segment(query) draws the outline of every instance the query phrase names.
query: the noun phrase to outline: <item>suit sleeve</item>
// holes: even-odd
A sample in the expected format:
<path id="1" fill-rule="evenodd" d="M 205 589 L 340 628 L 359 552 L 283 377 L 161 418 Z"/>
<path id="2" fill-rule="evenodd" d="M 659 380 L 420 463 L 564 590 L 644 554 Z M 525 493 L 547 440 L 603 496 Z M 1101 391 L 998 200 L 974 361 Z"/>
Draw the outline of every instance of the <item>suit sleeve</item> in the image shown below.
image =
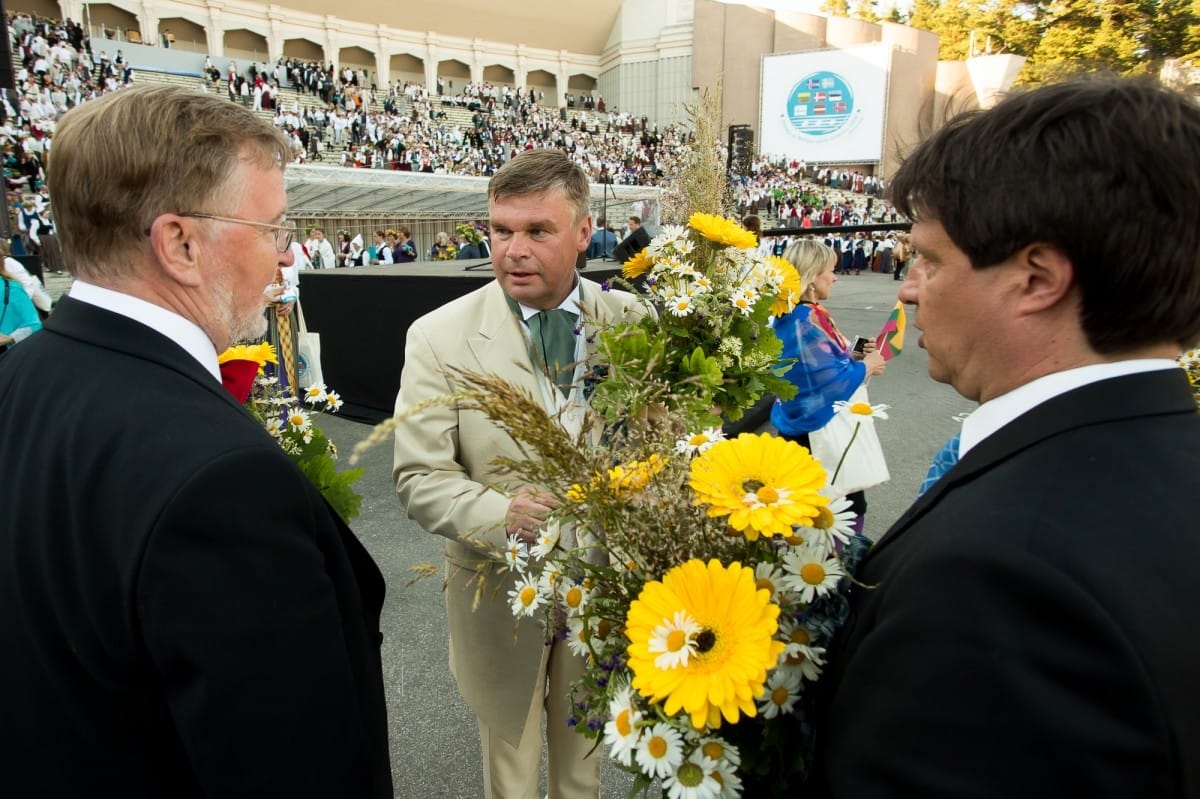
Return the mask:
<path id="1" fill-rule="evenodd" d="M 503 522 L 510 500 L 506 495 L 475 480 L 467 466 L 461 439 L 461 413 L 449 402 L 432 402 L 429 406 L 401 421 L 395 432 L 393 477 L 400 500 L 410 516 L 428 532 L 459 541 L 484 543 L 498 550 L 504 548 L 506 536 Z M 445 373 L 446 364 L 440 360 L 426 329 L 418 324 L 410 327 L 406 342 L 405 359 L 396 406 L 397 413 L 453 392 Z"/>
<path id="2" fill-rule="evenodd" d="M 1024 551 L 973 551 L 950 545 L 936 554 L 887 571 L 875 591 L 856 624 L 865 626 L 838 685 L 823 732 L 832 795 L 861 798 L 910 797 L 961 799 L 969 797 L 1174 796 L 1170 781 L 1171 733 L 1154 719 L 1166 717 L 1138 652 L 1105 607 L 1102 598 L 1041 558 Z M 1016 533 L 1000 523 L 993 532 L 997 537 Z M 1041 529 L 1038 535 L 1054 535 L 1054 529 Z"/>
<path id="3" fill-rule="evenodd" d="M 325 528 L 330 520 L 316 517 L 300 472 L 287 468 L 276 452 L 244 448 L 225 455 L 201 470 L 172 498 L 148 540 L 138 575 L 136 608 L 156 680 L 161 680 L 175 729 L 207 797 L 314 797 L 379 795 L 372 787 L 372 754 L 377 748 L 363 699 L 363 686 L 356 685 L 349 647 L 362 633 L 351 629 L 354 614 L 340 605 L 332 576 L 349 568 L 339 543 Z"/>

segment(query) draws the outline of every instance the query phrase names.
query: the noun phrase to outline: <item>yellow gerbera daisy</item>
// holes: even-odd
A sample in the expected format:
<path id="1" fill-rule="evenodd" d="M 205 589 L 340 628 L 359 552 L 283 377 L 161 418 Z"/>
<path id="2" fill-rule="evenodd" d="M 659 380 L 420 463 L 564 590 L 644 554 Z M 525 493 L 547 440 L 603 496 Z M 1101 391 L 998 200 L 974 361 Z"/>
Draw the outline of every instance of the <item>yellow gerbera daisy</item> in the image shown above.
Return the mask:
<path id="1" fill-rule="evenodd" d="M 696 212 L 689 219 L 689 226 L 697 231 L 708 240 L 742 249 L 757 247 L 757 237 L 733 220 L 710 214 Z"/>
<path id="2" fill-rule="evenodd" d="M 649 581 L 631 604 L 626 623 L 628 663 L 634 675 L 632 686 L 654 703 L 665 699 L 664 711 L 671 716 L 684 709 L 696 730 L 719 727 L 722 719 L 734 724 L 741 714 L 756 716 L 755 698 L 762 695 L 768 669 L 774 667 L 785 644 L 774 639 L 780 607 L 770 601 L 770 592 L 756 588 L 753 570 L 736 562 L 727 567 L 714 559 L 706 563 L 693 559 L 667 572 L 661 581 Z M 695 651 L 682 663 L 676 660 L 667 668 L 658 667 L 659 654 L 651 649 L 652 636 L 681 611 L 701 628 L 695 638 Z"/>
<path id="3" fill-rule="evenodd" d="M 234 360 L 243 360 L 256 362 L 261 369 L 266 363 L 276 364 L 278 363 L 275 351 L 271 344 L 263 342 L 255 344 L 238 344 L 230 347 L 218 355 L 218 362 L 223 363 Z"/>
<path id="4" fill-rule="evenodd" d="M 691 462 L 689 483 L 696 495 L 694 505 L 708 505 L 707 513 L 710 517 L 729 516 L 729 524 L 752 541 L 760 536 L 790 536 L 794 525 L 811 526 L 821 507 L 830 501 L 817 492 L 825 486 L 827 475 L 823 467 L 800 445 L 772 435 L 742 434 L 736 438 L 718 442 Z"/>
<path id="5" fill-rule="evenodd" d="M 776 256 L 770 256 L 767 260 L 782 277 L 776 300 L 771 309 L 771 315 L 776 316 L 781 316 L 793 310 L 803 293 L 803 285 L 800 277 L 794 266 L 786 259 Z"/>
<path id="6" fill-rule="evenodd" d="M 639 277 L 654 266 L 654 261 L 648 254 L 647 249 L 643 249 L 624 264 L 622 268 L 622 273 L 625 278 L 632 279 Z"/>

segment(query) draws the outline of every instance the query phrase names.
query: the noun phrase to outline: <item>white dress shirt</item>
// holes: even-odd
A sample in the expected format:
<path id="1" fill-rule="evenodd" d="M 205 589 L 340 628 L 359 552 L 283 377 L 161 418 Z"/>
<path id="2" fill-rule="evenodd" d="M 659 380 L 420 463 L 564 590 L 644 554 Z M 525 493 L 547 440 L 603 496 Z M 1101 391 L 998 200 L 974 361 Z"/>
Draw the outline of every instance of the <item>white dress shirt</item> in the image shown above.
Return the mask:
<path id="1" fill-rule="evenodd" d="M 1080 367 L 1043 376 L 984 403 L 964 420 L 959 445 L 959 458 L 963 457 L 969 450 L 1010 422 L 1050 399 L 1080 387 L 1111 378 L 1156 370 L 1178 368 L 1178 364 L 1168 359 L 1135 359 Z"/>
<path id="2" fill-rule="evenodd" d="M 220 383 L 221 378 L 215 348 L 208 336 L 199 326 L 179 314 L 141 299 L 105 288 L 93 285 L 77 279 L 73 283 L 69 293 L 69 297 L 121 315 L 148 326 L 179 345 L 194 358 Z"/>

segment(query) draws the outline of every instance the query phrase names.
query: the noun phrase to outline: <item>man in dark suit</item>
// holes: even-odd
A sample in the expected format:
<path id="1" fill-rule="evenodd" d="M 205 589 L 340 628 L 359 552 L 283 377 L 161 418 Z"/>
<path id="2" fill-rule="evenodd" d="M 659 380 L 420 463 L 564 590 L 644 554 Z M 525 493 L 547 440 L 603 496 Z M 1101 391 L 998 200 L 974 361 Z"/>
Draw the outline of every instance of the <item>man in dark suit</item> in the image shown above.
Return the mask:
<path id="1" fill-rule="evenodd" d="M 0 650 L 0 773 L 9 796 L 76 797 L 94 793 L 125 797 L 392 797 L 378 630 L 385 585 L 369 554 L 284 452 L 221 385 L 216 355 L 231 344 L 263 334 L 264 287 L 292 260 L 282 166 L 292 157 L 288 141 L 241 106 L 187 89 L 132 87 L 73 109 L 60 121 L 49 179 L 64 255 L 78 280 L 47 323 L 0 365 L 0 393 L 9 412 L 0 417 L 0 458 L 11 472 L 0 488 Z"/>
<path id="2" fill-rule="evenodd" d="M 911 243 L 918 254 L 899 296 L 912 305 L 932 377 L 982 405 L 963 423 L 958 460 L 897 522 L 862 563 L 847 619 L 815 693 L 817 741 L 812 794 L 842 797 L 1200 797 L 1200 637 L 1195 634 L 1200 585 L 1191 566 L 1200 561 L 1195 491 L 1200 470 L 1200 416 L 1176 355 L 1200 339 L 1200 234 L 1194 208 L 1200 188 L 1200 108 L 1183 96 L 1146 83 L 1106 79 L 1053 85 L 1010 97 L 990 111 L 955 119 L 920 147 L 894 176 L 892 190 L 899 210 L 914 221 Z"/>
<path id="3" fill-rule="evenodd" d="M 617 261 L 623 264 L 628 261 L 650 244 L 651 238 L 649 234 L 641 225 L 641 219 L 637 216 L 631 216 L 627 221 L 629 231 L 626 237 L 613 248 L 612 257 Z"/>

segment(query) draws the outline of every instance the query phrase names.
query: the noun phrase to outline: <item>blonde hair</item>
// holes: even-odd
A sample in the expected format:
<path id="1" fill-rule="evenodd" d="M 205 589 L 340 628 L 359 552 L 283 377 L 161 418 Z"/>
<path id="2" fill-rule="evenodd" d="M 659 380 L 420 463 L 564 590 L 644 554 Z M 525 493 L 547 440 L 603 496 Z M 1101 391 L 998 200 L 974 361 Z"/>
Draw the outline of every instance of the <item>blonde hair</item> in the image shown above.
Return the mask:
<path id="1" fill-rule="evenodd" d="M 814 238 L 803 238 L 791 244 L 782 256 L 795 267 L 805 288 L 804 293 L 808 294 L 811 289 L 814 279 L 827 269 L 831 261 L 835 258 L 836 254 L 829 246 Z"/>
<path id="2" fill-rule="evenodd" d="M 196 212 L 228 213 L 225 206 L 244 189 L 233 177 L 240 162 L 282 167 L 290 160 L 292 146 L 288 139 L 249 110 L 223 98 L 179 87 L 146 85 L 129 87 L 76 107 L 64 115 L 54 136 L 54 154 L 47 168 L 47 184 L 54 203 L 56 226 L 64 257 L 77 277 L 130 277 L 135 267 L 131 256 L 148 246 L 147 234 L 153 221 L 163 213 Z"/>

